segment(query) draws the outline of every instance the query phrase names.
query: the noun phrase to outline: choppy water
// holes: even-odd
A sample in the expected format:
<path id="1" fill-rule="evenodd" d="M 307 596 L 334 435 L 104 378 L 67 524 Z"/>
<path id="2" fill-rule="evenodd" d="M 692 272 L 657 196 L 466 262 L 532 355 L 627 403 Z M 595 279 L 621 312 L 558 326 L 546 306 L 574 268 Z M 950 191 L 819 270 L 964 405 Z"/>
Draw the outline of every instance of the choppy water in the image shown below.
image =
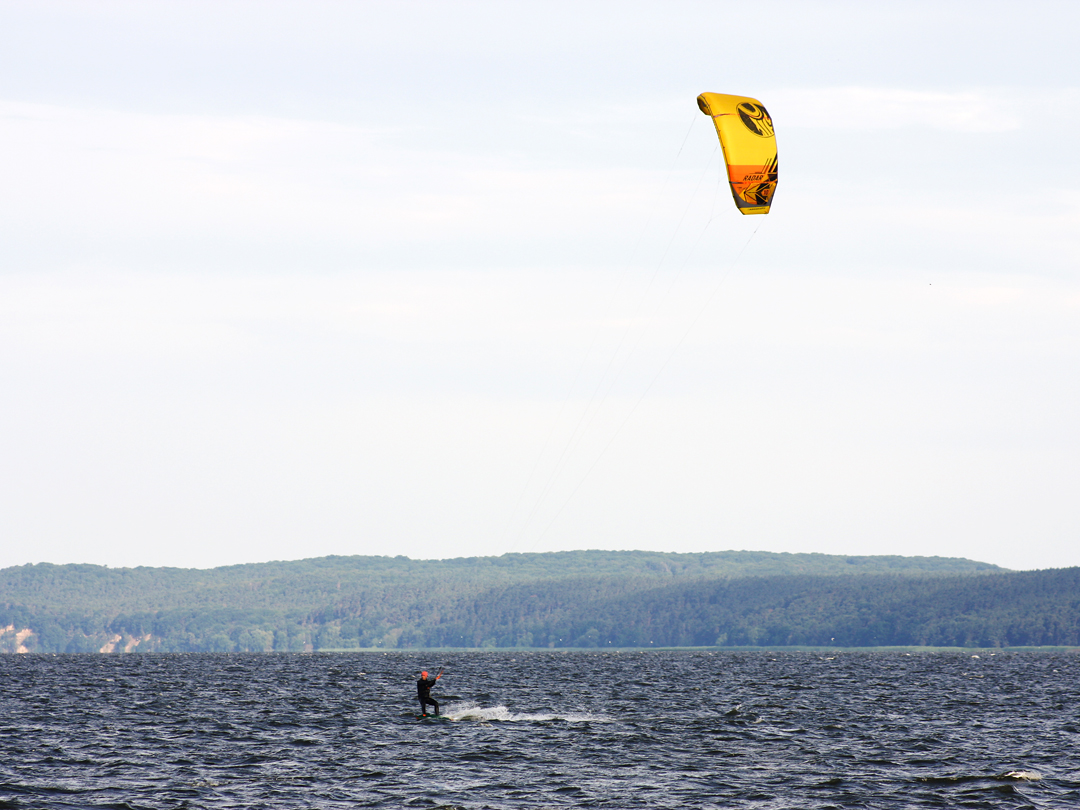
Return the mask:
<path id="1" fill-rule="evenodd" d="M 0 660 L 0 808 L 344 808 L 348 807 L 873 808 L 1080 808 L 1080 657 L 1053 654 L 731 653 L 674 652 L 574 653 L 523 652 L 426 654 L 359 654 L 3 656 Z M 452 722 L 416 720 L 414 672 L 442 665 L 448 669 L 436 692 Z"/>

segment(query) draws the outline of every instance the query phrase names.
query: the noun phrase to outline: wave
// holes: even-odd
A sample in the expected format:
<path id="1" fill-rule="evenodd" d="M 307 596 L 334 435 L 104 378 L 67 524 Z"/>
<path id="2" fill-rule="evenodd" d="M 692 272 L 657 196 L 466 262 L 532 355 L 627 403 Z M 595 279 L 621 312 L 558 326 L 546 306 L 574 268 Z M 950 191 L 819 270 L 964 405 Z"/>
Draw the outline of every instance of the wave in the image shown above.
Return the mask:
<path id="1" fill-rule="evenodd" d="M 586 722 L 612 722 L 610 717 L 584 712 L 546 713 L 515 713 L 505 706 L 482 707 L 475 704 L 451 704 L 442 711 L 443 716 L 456 721 L 491 722 L 537 722 L 541 721 Z"/>
<path id="2" fill-rule="evenodd" d="M 1042 780 L 1042 775 L 1036 771 L 1017 769 L 990 776 L 981 774 L 965 774 L 942 776 L 934 776 L 918 777 L 918 781 L 931 784 L 958 784 L 983 781 L 989 779 L 1000 781 L 1036 782 Z"/>
<path id="3" fill-rule="evenodd" d="M 1029 781 L 1041 781 L 1042 775 L 1037 772 L 1026 770 L 1012 770 L 999 775 L 995 778 L 1002 780 Z"/>

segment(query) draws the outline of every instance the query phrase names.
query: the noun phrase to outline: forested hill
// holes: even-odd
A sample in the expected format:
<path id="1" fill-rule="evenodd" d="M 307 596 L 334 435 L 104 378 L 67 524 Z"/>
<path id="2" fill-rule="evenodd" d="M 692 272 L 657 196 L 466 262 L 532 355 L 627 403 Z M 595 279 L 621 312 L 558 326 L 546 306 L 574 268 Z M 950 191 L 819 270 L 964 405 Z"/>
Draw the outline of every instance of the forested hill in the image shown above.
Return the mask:
<path id="1" fill-rule="evenodd" d="M 0 649 L 7 651 L 238 651 L 432 647 L 570 647 L 832 644 L 847 646 L 907 644 L 999 646 L 1041 644 L 1080 644 L 1080 569 L 1011 573 L 990 565 L 960 559 L 723 552 L 700 554 L 583 551 L 434 561 L 391 557 L 340 557 L 199 569 L 146 568 L 118 569 L 87 565 L 30 565 L 0 570 Z"/>
<path id="2" fill-rule="evenodd" d="M 847 556 L 735 551 L 684 554 L 634 551 L 573 551 L 416 561 L 403 556 L 338 556 L 198 569 L 39 564 L 0 569 L 0 603 L 16 604 L 35 609 L 74 611 L 139 611 L 191 607 L 267 608 L 312 609 L 342 598 L 390 588 L 396 591 L 431 590 L 455 592 L 540 580 L 558 580 L 583 576 L 619 579 L 632 588 L 664 584 L 682 579 L 809 574 L 824 575 L 876 573 L 946 574 L 1002 571 L 998 566 L 957 558 L 882 556 Z"/>

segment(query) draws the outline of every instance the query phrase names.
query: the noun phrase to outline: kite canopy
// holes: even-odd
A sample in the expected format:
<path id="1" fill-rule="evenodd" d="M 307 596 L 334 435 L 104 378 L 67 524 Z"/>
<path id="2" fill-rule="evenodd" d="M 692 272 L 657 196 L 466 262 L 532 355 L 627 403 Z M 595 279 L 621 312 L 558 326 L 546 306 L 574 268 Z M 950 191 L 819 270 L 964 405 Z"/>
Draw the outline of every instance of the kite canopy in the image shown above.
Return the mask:
<path id="1" fill-rule="evenodd" d="M 736 205 L 743 215 L 768 214 L 778 179 L 777 150 L 772 120 L 765 108 L 758 100 L 748 97 L 703 92 L 696 100 L 703 113 L 712 117 L 723 151 L 731 189 Z"/>

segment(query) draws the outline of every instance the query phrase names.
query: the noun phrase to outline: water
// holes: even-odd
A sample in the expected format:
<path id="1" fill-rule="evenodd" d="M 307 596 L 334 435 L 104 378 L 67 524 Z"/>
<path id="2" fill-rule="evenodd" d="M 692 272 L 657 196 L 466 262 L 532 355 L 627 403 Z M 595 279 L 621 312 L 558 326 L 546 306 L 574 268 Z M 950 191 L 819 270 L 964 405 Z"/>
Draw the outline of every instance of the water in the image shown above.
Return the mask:
<path id="1" fill-rule="evenodd" d="M 850 808 L 1080 808 L 1080 658 L 1056 654 L 742 653 L 674 652 L 573 653 L 522 652 L 398 653 L 3 656 L 0 660 L 0 808 L 342 808 L 369 807 Z M 416 720 L 415 671 L 447 667 L 436 693 L 451 721 Z"/>

